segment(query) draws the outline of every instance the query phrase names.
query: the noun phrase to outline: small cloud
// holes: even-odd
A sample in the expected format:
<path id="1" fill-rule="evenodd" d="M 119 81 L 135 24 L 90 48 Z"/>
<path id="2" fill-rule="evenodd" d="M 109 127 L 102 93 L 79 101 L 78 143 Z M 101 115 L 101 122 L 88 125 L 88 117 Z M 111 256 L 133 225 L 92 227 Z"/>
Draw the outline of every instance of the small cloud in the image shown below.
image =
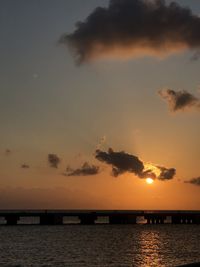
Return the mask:
<path id="1" fill-rule="evenodd" d="M 196 178 L 190 179 L 189 181 L 185 181 L 185 183 L 189 183 L 197 186 L 200 186 L 200 177 L 198 177 Z"/>
<path id="2" fill-rule="evenodd" d="M 100 171 L 99 167 L 94 165 L 90 165 L 90 164 L 86 162 L 80 167 L 82 168 L 73 169 L 68 166 L 65 173 L 63 174 L 66 176 L 89 176 L 98 174 Z"/>
<path id="3" fill-rule="evenodd" d="M 158 177 L 157 178 L 157 179 L 162 180 L 169 180 L 173 179 L 176 173 L 176 169 L 174 168 L 167 168 L 159 166 L 156 167 L 160 170 L 160 173 Z"/>
<path id="4" fill-rule="evenodd" d="M 161 181 L 164 181 L 173 179 L 176 173 L 176 169 L 174 168 L 168 168 L 161 166 L 156 165 L 152 163 L 144 163 L 145 169 L 140 176 L 140 178 L 148 178 L 157 179 Z"/>
<path id="5" fill-rule="evenodd" d="M 29 169 L 31 167 L 27 164 L 22 164 L 21 167 L 23 169 Z"/>
<path id="6" fill-rule="evenodd" d="M 58 168 L 59 163 L 60 165 L 61 159 L 55 154 L 48 154 L 48 159 L 49 165 L 53 168 Z"/>
<path id="7" fill-rule="evenodd" d="M 167 102 L 172 112 L 181 111 L 188 109 L 194 108 L 199 110 L 200 112 L 200 99 L 199 99 L 190 93 L 186 91 L 182 90 L 183 91 L 175 91 L 171 89 L 163 89 L 158 92 L 161 97 L 162 98 Z"/>

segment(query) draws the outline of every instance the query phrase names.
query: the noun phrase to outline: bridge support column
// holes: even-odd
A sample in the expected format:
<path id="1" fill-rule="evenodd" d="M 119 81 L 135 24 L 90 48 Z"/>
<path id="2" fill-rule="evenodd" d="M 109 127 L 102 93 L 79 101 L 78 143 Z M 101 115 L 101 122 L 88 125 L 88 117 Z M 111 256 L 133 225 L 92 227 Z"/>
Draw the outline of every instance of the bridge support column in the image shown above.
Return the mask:
<path id="1" fill-rule="evenodd" d="M 41 215 L 40 216 L 40 225 L 62 225 L 63 223 L 63 216 L 58 214 L 43 214 Z"/>
<path id="2" fill-rule="evenodd" d="M 17 225 L 18 219 L 19 221 L 19 216 L 12 214 L 14 215 L 11 215 L 5 216 L 6 224 L 9 225 Z"/>
<path id="3" fill-rule="evenodd" d="M 186 218 L 185 216 L 181 218 L 181 223 L 183 224 L 187 224 L 187 216 Z"/>
<path id="4" fill-rule="evenodd" d="M 167 218 L 161 217 L 160 220 L 160 224 L 164 224 L 164 220 Z"/>
<path id="5" fill-rule="evenodd" d="M 95 224 L 95 219 L 96 221 L 97 217 L 95 214 L 82 214 L 84 215 L 79 215 L 80 223 L 80 224 L 85 225 L 91 225 Z"/>
<path id="6" fill-rule="evenodd" d="M 147 220 L 147 224 L 151 224 L 151 220 L 148 216 L 148 218 L 144 218 Z"/>
<path id="7" fill-rule="evenodd" d="M 146 221 L 147 219 L 147 224 L 164 224 L 164 220 L 167 218 L 164 216 L 160 216 L 152 215 L 148 215 L 150 216 L 145 216 Z"/>
<path id="8" fill-rule="evenodd" d="M 189 224 L 199 224 L 200 222 L 200 216 L 196 215 L 198 216 L 193 215 L 195 216 L 187 216 L 183 218 L 185 219 L 182 219 L 182 223 Z"/>
<path id="9" fill-rule="evenodd" d="M 179 216 L 173 215 L 171 218 L 172 225 L 173 224 L 181 224 L 181 216 Z"/>
<path id="10" fill-rule="evenodd" d="M 121 215 L 117 214 L 112 214 L 114 215 L 110 215 L 109 218 L 109 224 L 136 224 L 136 216 L 134 215 L 129 214 L 127 215 L 119 214 Z"/>
<path id="11" fill-rule="evenodd" d="M 200 224 L 200 215 L 194 215 L 192 218 L 192 224 Z"/>

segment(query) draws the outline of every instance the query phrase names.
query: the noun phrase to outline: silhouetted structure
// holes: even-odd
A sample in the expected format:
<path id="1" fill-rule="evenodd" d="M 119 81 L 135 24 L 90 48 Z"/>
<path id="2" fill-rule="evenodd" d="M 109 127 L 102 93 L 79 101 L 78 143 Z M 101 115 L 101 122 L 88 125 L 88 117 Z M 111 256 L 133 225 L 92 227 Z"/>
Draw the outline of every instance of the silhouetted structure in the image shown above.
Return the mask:
<path id="1" fill-rule="evenodd" d="M 63 224 L 63 217 L 77 217 L 81 224 L 95 224 L 96 220 L 101 217 L 108 217 L 108 224 L 136 224 L 139 217 L 145 219 L 147 224 L 162 224 L 166 223 L 179 224 L 200 224 L 200 211 L 153 211 L 147 210 L 149 211 L 121 210 L 59 210 L 0 210 L 0 217 L 3 217 L 6 221 L 6 225 L 17 225 L 18 221 L 23 217 L 39 217 L 39 225 L 59 225 Z M 167 217 L 171 220 L 166 221 Z"/>

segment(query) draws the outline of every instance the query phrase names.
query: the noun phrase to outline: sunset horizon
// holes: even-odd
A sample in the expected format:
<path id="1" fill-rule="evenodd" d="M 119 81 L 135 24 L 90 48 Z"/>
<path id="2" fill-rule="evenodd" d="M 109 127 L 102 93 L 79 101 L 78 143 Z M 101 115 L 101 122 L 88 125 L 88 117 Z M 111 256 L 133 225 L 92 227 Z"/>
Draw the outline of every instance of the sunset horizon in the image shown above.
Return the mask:
<path id="1" fill-rule="evenodd" d="M 0 267 L 170 267 L 196 267 L 200 266 L 200 102 L 200 1 L 194 0 L 0 0 L 0 112 L 1 129 L 0 139 Z"/>
<path id="2" fill-rule="evenodd" d="M 1 199 L 0 209 L 70 209 L 191 210 L 200 210 L 199 189 L 200 191 L 199 138 L 200 129 L 199 122 L 200 101 L 199 88 L 199 54 L 200 42 L 198 30 L 200 25 L 200 4 L 195 1 L 183 1 L 110 0 L 87 0 L 84 7 L 79 1 L 29 1 L 1 1 L 2 11 L 0 27 L 2 33 L 1 52 L 1 111 L 0 115 L 2 123 L 0 154 L 1 181 L 0 186 Z"/>

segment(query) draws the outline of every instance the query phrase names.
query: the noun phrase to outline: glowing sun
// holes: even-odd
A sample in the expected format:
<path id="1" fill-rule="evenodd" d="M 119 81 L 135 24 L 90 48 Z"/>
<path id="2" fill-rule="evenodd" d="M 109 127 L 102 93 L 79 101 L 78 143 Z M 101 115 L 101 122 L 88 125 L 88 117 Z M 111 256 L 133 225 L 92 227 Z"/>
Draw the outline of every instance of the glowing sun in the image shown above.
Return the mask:
<path id="1" fill-rule="evenodd" d="M 147 184 L 151 184 L 155 181 L 151 178 L 146 178 L 146 182 Z"/>

